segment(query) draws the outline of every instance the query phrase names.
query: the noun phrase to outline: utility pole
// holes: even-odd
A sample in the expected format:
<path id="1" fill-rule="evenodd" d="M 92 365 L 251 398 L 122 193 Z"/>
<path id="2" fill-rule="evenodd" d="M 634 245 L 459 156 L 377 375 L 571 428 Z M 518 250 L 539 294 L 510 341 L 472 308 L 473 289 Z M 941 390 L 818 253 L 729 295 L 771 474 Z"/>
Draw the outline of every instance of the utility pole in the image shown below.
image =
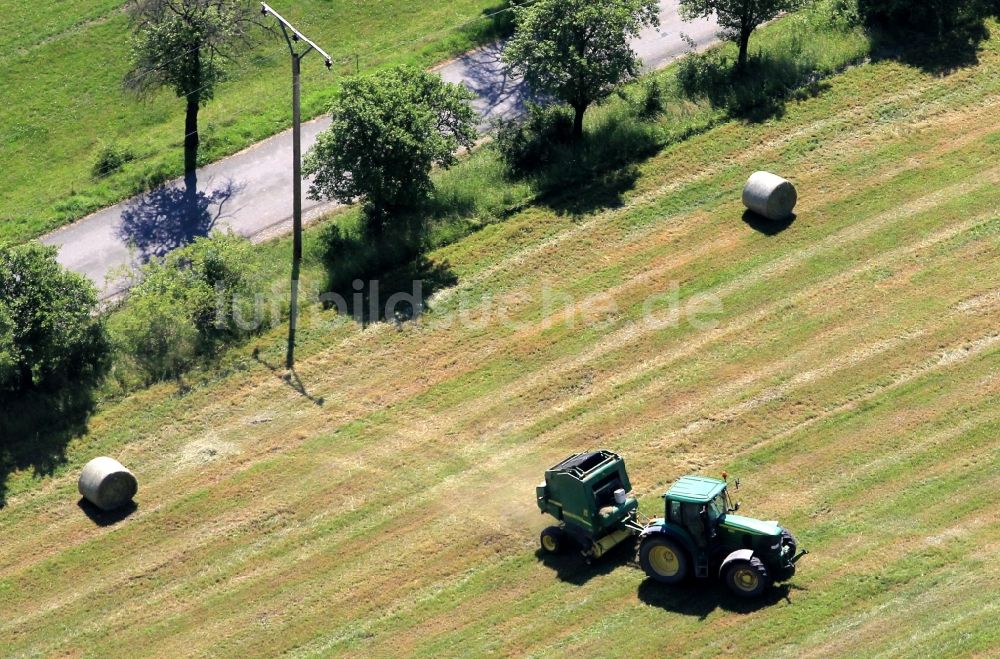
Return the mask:
<path id="1" fill-rule="evenodd" d="M 332 68 L 332 58 L 265 3 L 261 1 L 261 11 L 264 16 L 271 15 L 278 21 L 289 48 L 292 62 L 293 100 L 293 248 L 289 329 L 286 359 L 286 368 L 293 369 L 297 319 L 298 315 L 298 291 L 302 254 L 301 125 L 300 94 L 300 68 L 302 59 L 314 50 L 324 57 L 327 68 Z M 296 45 L 300 41 L 309 46 L 301 53 L 297 52 Z"/>

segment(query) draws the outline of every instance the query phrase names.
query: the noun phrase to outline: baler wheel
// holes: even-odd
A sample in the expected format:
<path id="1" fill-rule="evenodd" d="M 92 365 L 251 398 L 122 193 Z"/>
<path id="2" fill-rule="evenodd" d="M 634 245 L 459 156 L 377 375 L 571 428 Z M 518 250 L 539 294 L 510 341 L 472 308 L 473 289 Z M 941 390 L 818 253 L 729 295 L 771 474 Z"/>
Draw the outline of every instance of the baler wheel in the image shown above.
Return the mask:
<path id="1" fill-rule="evenodd" d="M 564 552 L 566 545 L 566 535 L 563 529 L 557 526 L 551 526 L 544 529 L 541 533 L 540 540 L 540 544 L 543 551 L 550 554 L 558 554 Z"/>
<path id="2" fill-rule="evenodd" d="M 689 568 L 689 563 L 687 555 L 681 547 L 669 538 L 654 536 L 645 540 L 640 547 L 640 563 L 647 576 L 661 583 L 672 584 L 680 583 L 686 578 Z"/>

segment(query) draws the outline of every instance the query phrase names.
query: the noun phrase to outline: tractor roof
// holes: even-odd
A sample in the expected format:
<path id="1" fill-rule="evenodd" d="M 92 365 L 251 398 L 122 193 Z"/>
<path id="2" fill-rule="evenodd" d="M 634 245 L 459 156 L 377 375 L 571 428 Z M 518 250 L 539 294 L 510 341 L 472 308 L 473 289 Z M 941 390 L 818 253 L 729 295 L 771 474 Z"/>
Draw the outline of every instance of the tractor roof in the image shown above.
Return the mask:
<path id="1" fill-rule="evenodd" d="M 665 495 L 667 499 L 697 503 L 707 502 L 719 494 L 726 486 L 726 482 L 718 479 L 699 476 L 684 476 L 674 483 Z"/>

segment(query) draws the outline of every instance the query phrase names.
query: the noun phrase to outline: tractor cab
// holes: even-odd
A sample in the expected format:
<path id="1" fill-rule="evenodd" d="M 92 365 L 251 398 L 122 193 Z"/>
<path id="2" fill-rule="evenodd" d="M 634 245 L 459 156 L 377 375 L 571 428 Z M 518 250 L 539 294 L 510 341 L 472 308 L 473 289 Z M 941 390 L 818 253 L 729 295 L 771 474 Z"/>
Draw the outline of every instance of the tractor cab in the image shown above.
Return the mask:
<path id="1" fill-rule="evenodd" d="M 718 536 L 718 524 L 730 510 L 730 506 L 726 482 L 715 479 L 697 476 L 685 476 L 676 482 L 663 496 L 665 503 L 665 519 L 686 531 L 695 545 L 705 549 Z"/>

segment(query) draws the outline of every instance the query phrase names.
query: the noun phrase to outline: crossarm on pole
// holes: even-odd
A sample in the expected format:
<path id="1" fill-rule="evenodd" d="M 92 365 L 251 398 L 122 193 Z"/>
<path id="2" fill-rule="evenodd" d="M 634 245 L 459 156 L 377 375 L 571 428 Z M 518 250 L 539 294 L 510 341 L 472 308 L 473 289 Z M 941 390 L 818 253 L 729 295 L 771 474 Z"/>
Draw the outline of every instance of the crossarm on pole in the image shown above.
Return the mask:
<path id="1" fill-rule="evenodd" d="M 280 22 L 283 28 L 286 29 L 292 33 L 291 41 L 301 41 L 307 44 L 310 48 L 301 55 L 303 56 L 312 50 L 315 50 L 324 57 L 327 68 L 332 68 L 332 58 L 321 48 L 300 32 L 277 12 L 264 2 L 261 2 L 261 13 L 264 15 L 270 15 Z M 288 33 L 285 31 L 286 39 L 288 39 Z"/>

